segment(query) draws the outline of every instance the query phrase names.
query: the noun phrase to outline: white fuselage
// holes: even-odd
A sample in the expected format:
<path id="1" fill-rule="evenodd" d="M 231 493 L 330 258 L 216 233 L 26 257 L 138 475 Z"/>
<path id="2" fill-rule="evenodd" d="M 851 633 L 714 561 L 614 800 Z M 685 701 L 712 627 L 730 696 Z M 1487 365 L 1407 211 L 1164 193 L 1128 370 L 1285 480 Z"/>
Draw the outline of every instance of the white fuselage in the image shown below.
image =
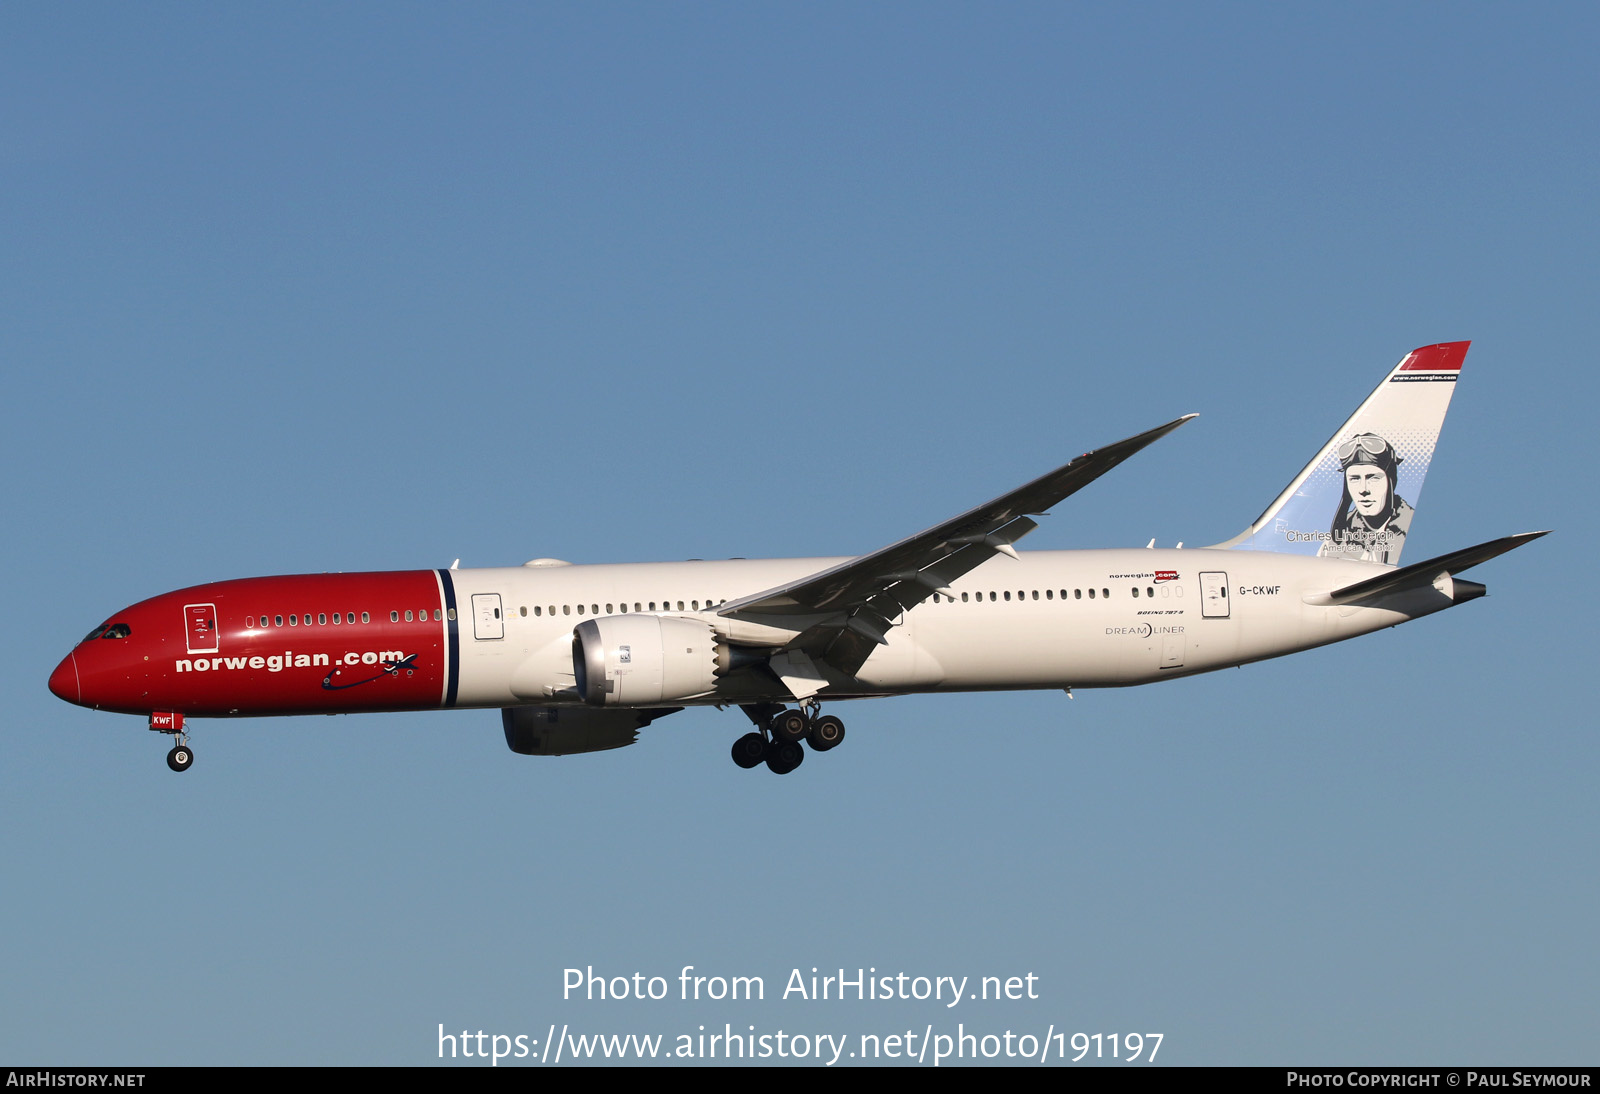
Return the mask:
<path id="1" fill-rule="evenodd" d="M 914 692 L 1128 686 L 1261 660 L 1356 636 L 1449 606 L 1449 598 L 1421 596 L 1395 607 L 1317 606 L 1306 599 L 1387 571 L 1370 563 L 1253 551 L 1190 549 L 1115 549 L 1023 552 L 1016 559 L 998 556 L 949 586 L 956 598 L 934 597 L 905 613 L 852 679 L 836 679 L 818 699 Z M 671 615 L 726 626 L 714 606 L 829 568 L 843 559 L 802 558 L 638 564 L 547 565 L 452 571 L 460 617 L 460 678 L 457 705 L 486 707 L 573 702 L 573 628 L 586 619 L 633 613 Z M 483 615 L 492 603 L 501 611 L 499 621 Z M 700 702 L 729 701 L 706 695 Z"/>

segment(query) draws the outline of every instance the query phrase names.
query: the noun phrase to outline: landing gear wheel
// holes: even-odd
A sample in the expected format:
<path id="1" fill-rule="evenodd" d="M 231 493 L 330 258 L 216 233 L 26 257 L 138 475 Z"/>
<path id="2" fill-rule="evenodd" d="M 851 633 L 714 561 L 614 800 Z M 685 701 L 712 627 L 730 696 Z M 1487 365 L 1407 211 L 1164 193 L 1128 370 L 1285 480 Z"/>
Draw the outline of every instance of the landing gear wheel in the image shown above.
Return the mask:
<path id="1" fill-rule="evenodd" d="M 787 774 L 800 766 L 804 759 L 805 751 L 797 741 L 774 741 L 766 753 L 766 763 L 769 769 L 776 774 Z"/>
<path id="2" fill-rule="evenodd" d="M 193 753 L 187 745 L 177 745 L 172 748 L 167 755 L 167 763 L 170 769 L 176 772 L 186 771 L 191 765 L 193 760 Z"/>
<path id="3" fill-rule="evenodd" d="M 835 747 L 843 741 L 845 734 L 845 726 L 840 718 L 830 715 L 816 719 L 807 735 L 807 741 L 811 749 L 816 752 L 825 752 Z"/>
<path id="4" fill-rule="evenodd" d="M 772 719 L 770 727 L 776 741 L 798 743 L 805 739 L 810 728 L 810 720 L 801 709 L 789 709 L 781 712 Z"/>
<path id="5" fill-rule="evenodd" d="M 735 741 L 731 751 L 733 762 L 741 768 L 748 769 L 756 767 L 766 758 L 767 742 L 760 732 L 750 732 Z"/>

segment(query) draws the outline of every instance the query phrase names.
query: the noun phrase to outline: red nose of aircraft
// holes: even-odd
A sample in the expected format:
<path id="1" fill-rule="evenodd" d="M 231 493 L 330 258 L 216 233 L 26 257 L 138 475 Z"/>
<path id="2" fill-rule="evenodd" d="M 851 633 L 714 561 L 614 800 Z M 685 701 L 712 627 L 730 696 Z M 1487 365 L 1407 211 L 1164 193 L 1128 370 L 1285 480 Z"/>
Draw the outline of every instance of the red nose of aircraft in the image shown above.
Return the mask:
<path id="1" fill-rule="evenodd" d="M 50 691 L 58 697 L 66 701 L 76 704 L 81 702 L 81 687 L 74 653 L 69 653 L 60 663 L 50 676 L 48 684 Z"/>

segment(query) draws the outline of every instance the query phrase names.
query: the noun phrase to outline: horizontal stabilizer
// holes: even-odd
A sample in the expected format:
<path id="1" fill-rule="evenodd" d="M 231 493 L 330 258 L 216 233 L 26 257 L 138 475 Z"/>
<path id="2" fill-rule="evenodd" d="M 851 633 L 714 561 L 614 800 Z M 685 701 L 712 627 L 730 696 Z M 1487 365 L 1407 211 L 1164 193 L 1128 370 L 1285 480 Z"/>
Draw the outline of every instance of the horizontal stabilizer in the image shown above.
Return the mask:
<path id="1" fill-rule="evenodd" d="M 1436 584 L 1441 575 L 1454 575 L 1548 534 L 1546 530 L 1509 536 L 1459 550 L 1418 563 L 1386 572 L 1378 576 L 1324 594 L 1307 597 L 1305 602 L 1320 605 L 1342 605 L 1370 599 L 1412 588 L 1418 588 Z M 1474 583 L 1462 582 L 1467 587 Z M 1455 599 L 1470 599 L 1465 596 Z"/>

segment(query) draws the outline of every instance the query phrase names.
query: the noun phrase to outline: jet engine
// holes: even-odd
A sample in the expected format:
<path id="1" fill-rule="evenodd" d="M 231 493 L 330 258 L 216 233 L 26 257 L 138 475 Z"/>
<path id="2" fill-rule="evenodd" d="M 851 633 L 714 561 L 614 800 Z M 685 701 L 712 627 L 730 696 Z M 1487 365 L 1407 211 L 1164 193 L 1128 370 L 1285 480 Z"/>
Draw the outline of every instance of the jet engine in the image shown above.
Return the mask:
<path id="1" fill-rule="evenodd" d="M 592 710 L 587 708 L 526 706 L 502 709 L 503 726 L 508 747 L 518 754 L 556 756 L 608 750 L 636 743 L 639 729 L 680 708 L 672 707 L 650 710 Z"/>
<path id="2" fill-rule="evenodd" d="M 573 657 L 577 691 L 586 703 L 596 706 L 638 706 L 677 701 L 714 691 L 718 675 L 766 658 L 766 653 L 730 646 L 720 641 L 708 624 L 696 620 L 640 614 L 631 614 L 586 620 L 574 628 Z"/>

